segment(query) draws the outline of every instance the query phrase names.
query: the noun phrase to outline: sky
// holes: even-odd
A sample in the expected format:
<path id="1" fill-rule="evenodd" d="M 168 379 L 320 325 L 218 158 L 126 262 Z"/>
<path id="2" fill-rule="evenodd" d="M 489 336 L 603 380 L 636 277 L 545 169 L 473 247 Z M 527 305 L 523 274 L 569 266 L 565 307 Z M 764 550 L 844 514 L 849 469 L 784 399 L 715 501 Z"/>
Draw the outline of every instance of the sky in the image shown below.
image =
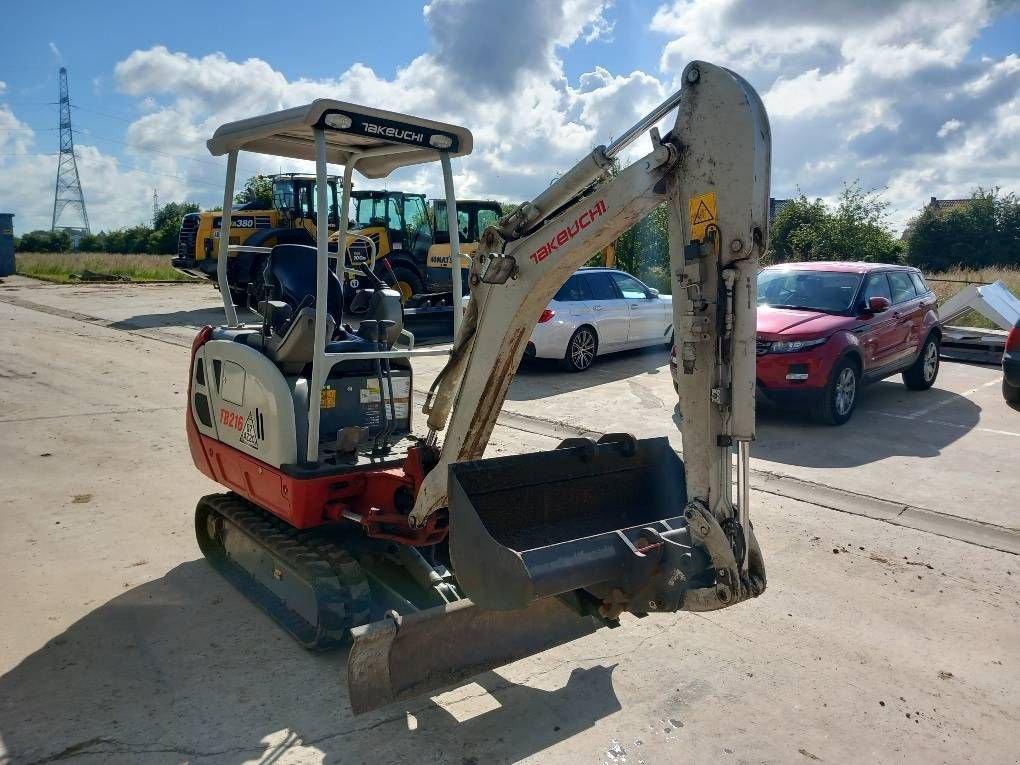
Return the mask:
<path id="1" fill-rule="evenodd" d="M 161 202 L 191 200 L 208 207 L 221 201 L 225 160 L 210 156 L 204 143 L 221 123 L 329 97 L 461 124 L 475 133 L 474 154 L 453 162 L 459 198 L 531 199 L 598 144 L 607 143 L 679 87 L 678 77 L 689 60 L 704 59 L 737 70 L 760 91 L 769 113 L 773 138 L 772 196 L 835 199 L 847 181 L 880 191 L 891 205 L 890 223 L 897 230 L 931 198 L 964 198 L 978 187 L 1020 191 L 1020 0 L 452 0 L 391 0 L 385 4 L 306 0 L 299 19 L 277 2 L 250 0 L 240 7 L 185 0 L 162 5 L 110 0 L 101 3 L 16 0 L 6 7 L 0 66 L 0 212 L 14 212 L 16 232 L 50 228 L 58 147 L 58 68 L 68 70 L 78 164 L 92 231 L 150 222 L 154 189 Z M 437 165 L 401 170 L 382 183 L 356 178 L 355 186 L 396 188 L 436 195 L 443 181 Z M 239 177 L 308 167 L 248 153 L 239 160 Z"/>

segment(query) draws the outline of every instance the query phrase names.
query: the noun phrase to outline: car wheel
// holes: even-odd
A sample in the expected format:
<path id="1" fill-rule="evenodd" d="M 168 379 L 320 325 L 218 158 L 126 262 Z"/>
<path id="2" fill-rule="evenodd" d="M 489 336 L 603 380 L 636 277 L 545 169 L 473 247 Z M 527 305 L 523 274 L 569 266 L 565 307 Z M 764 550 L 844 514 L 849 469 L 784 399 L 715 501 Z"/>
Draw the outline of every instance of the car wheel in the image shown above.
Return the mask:
<path id="1" fill-rule="evenodd" d="M 1013 408 L 1020 408 L 1020 386 L 1016 386 L 1012 385 L 1004 378 L 1002 382 L 1002 394 L 1005 401 Z"/>
<path id="2" fill-rule="evenodd" d="M 860 385 L 860 377 L 857 364 L 851 359 L 845 358 L 836 365 L 817 405 L 815 412 L 816 419 L 826 424 L 835 425 L 841 425 L 849 420 L 856 406 Z"/>
<path id="3" fill-rule="evenodd" d="M 902 374 L 904 384 L 911 390 L 927 390 L 934 384 L 939 370 L 939 339 L 937 335 L 931 334 L 927 339 L 918 357 L 912 366 Z"/>
<path id="4" fill-rule="evenodd" d="M 579 372 L 587 370 L 592 364 L 597 353 L 598 339 L 594 329 L 588 326 L 582 326 L 573 333 L 567 345 L 567 349 L 562 364 L 568 371 Z"/>

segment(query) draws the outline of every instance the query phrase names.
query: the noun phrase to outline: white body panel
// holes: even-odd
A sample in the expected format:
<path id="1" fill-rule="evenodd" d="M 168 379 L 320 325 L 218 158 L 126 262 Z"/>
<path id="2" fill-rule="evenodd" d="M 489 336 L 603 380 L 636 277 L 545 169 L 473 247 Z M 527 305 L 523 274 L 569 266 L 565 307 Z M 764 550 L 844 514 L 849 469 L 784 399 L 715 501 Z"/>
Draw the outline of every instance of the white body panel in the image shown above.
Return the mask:
<path id="1" fill-rule="evenodd" d="M 192 374 L 192 385 L 195 393 L 204 393 L 209 402 L 211 424 L 203 423 L 199 415 L 194 418 L 200 432 L 274 467 L 295 463 L 297 459 L 297 445 L 293 396 L 284 376 L 272 361 L 259 351 L 242 344 L 228 340 L 211 340 L 200 348 Z M 203 365 L 201 374 L 198 363 Z"/>

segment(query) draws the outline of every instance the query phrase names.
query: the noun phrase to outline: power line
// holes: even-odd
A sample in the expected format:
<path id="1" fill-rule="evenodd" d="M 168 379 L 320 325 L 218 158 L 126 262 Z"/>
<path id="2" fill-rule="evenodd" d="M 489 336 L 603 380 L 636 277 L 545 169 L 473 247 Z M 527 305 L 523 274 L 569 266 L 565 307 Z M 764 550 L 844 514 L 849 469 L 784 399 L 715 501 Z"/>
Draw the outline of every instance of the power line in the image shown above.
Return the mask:
<path id="1" fill-rule="evenodd" d="M 209 160 L 201 159 L 191 156 L 161 151 L 128 142 L 99 135 L 87 129 L 75 129 L 75 133 L 92 137 L 97 140 L 104 141 L 121 145 L 141 151 L 170 158 L 181 159 L 217 167 L 221 167 L 220 163 Z"/>
<path id="2" fill-rule="evenodd" d="M 130 118 L 119 115 L 112 114 L 93 109 L 89 107 L 84 107 L 73 103 L 72 108 L 92 113 L 101 116 L 126 122 L 131 123 L 137 121 L 141 117 Z"/>

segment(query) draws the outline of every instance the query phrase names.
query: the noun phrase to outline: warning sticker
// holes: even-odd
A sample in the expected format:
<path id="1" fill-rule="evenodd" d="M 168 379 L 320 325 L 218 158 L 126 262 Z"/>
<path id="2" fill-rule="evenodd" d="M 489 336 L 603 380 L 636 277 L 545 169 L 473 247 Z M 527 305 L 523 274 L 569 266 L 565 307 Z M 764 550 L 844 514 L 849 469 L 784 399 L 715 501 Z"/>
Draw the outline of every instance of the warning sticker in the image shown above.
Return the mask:
<path id="1" fill-rule="evenodd" d="M 240 442 L 256 450 L 259 448 L 260 433 L 261 429 L 259 425 L 261 418 L 261 413 L 257 410 L 249 413 L 245 422 L 240 438 Z"/>
<path id="2" fill-rule="evenodd" d="M 717 203 L 715 191 L 692 197 L 689 202 L 689 210 L 691 225 L 690 241 L 704 241 L 708 225 L 717 223 Z"/>
<path id="3" fill-rule="evenodd" d="M 399 420 L 406 419 L 409 415 L 410 397 L 410 378 L 405 376 L 400 377 L 394 376 L 388 381 L 384 380 L 383 385 L 384 397 L 380 392 L 379 379 L 365 379 L 365 387 L 360 389 L 359 398 L 366 424 L 373 427 L 380 424 L 379 406 L 385 402 L 387 417 L 394 416 Z M 390 394 L 392 385 L 392 400 Z"/>
<path id="4" fill-rule="evenodd" d="M 321 391 L 320 402 L 320 408 L 325 409 L 331 409 L 336 407 L 336 390 L 333 388 L 326 387 Z"/>
<path id="5" fill-rule="evenodd" d="M 366 384 L 364 388 L 360 389 L 359 396 L 360 403 L 364 404 L 369 403 L 377 403 L 380 399 L 380 388 L 378 379 L 372 379 L 370 378 L 366 380 Z"/>

